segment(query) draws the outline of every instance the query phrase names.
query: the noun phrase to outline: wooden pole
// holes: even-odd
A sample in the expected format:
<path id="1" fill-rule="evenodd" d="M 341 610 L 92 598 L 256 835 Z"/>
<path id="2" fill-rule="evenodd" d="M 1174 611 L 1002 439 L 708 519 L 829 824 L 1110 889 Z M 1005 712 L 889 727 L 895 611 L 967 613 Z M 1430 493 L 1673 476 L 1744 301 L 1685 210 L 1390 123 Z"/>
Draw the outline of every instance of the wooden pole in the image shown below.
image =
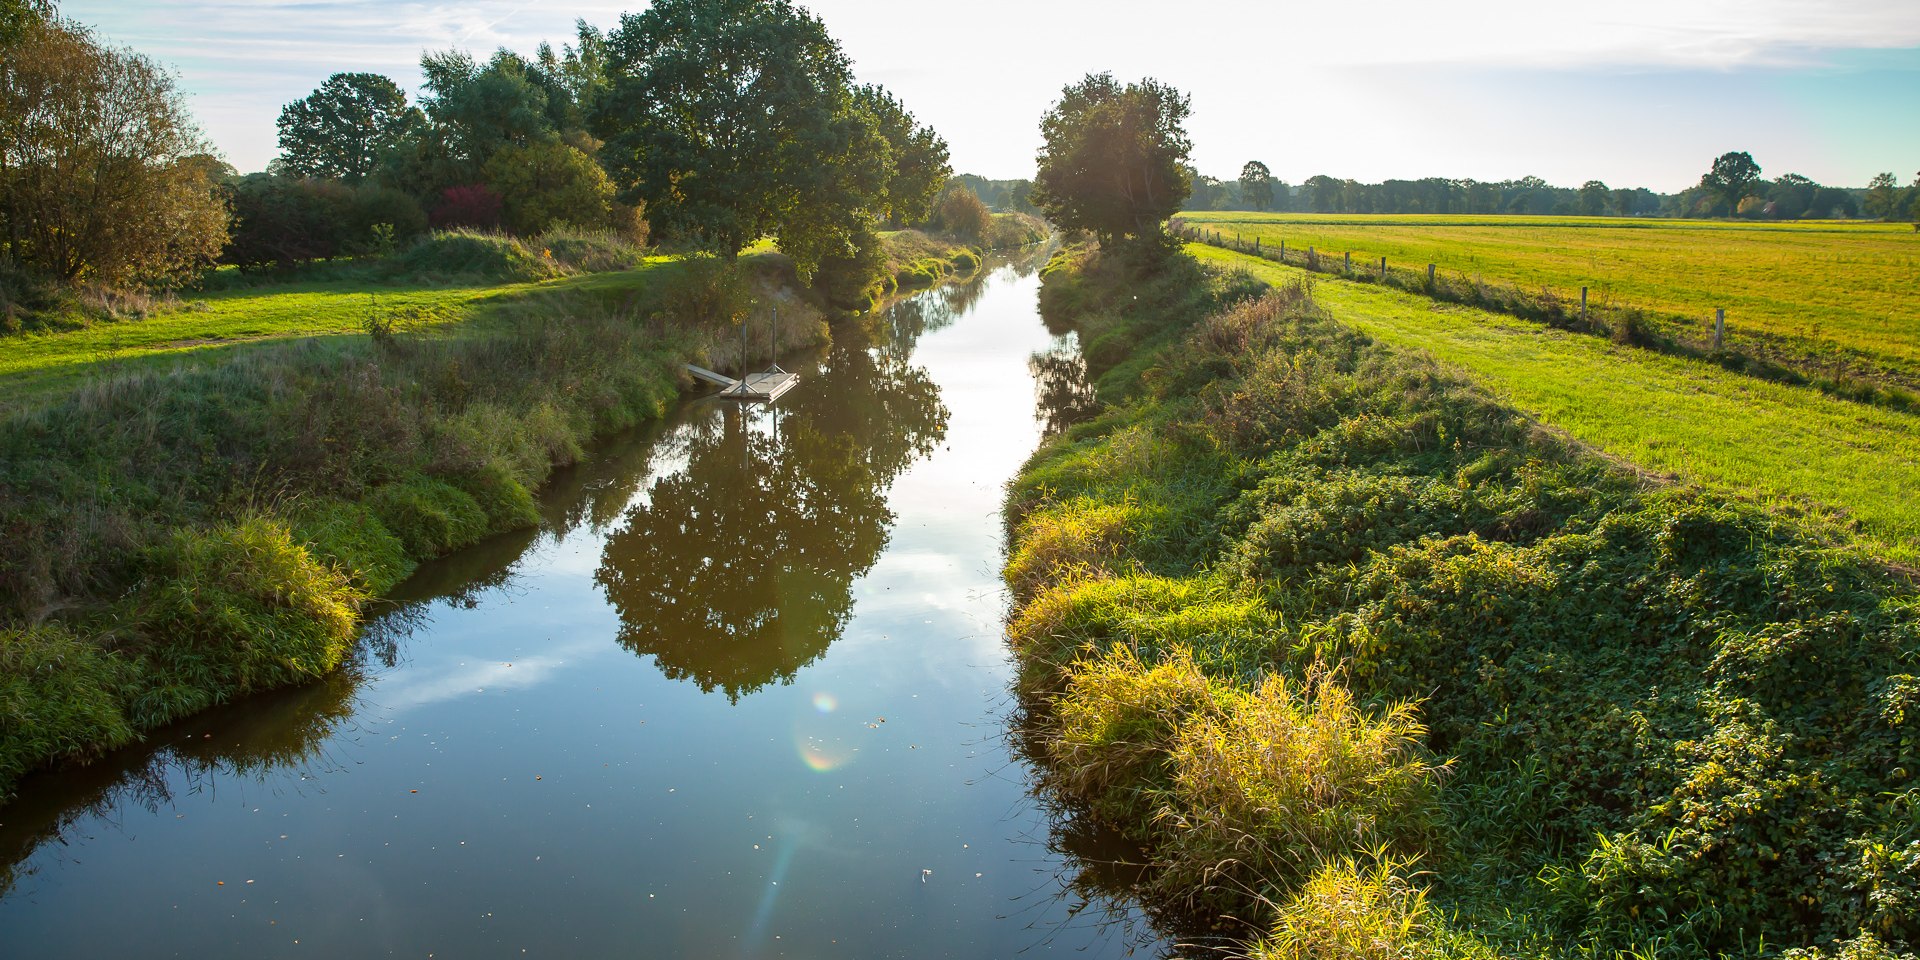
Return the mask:
<path id="1" fill-rule="evenodd" d="M 1588 287 L 1584 286 L 1581 289 L 1580 314 L 1583 322 L 1587 320 L 1588 316 Z"/>
<path id="2" fill-rule="evenodd" d="M 1349 251 L 1344 253 L 1343 266 L 1343 273 L 1351 274 L 1352 270 L 1351 265 L 1351 252 Z"/>
<path id="3" fill-rule="evenodd" d="M 1725 313 L 1724 308 L 1717 308 L 1716 314 L 1713 338 L 1713 349 L 1718 350 L 1723 348 L 1725 329 Z"/>
<path id="4" fill-rule="evenodd" d="M 1385 283 L 1387 276 L 1387 258 L 1382 255 L 1380 262 L 1380 282 Z"/>
<path id="5" fill-rule="evenodd" d="M 1429 287 L 1433 286 L 1435 279 L 1435 275 L 1436 265 L 1430 262 L 1427 266 L 1427 282 Z"/>

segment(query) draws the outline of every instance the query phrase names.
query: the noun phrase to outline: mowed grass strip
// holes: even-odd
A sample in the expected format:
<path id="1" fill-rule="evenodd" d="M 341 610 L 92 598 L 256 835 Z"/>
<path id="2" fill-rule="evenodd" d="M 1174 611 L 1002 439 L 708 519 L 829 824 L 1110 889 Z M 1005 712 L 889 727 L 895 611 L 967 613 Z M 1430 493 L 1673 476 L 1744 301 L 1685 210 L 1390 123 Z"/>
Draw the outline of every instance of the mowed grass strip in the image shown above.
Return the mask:
<path id="1" fill-rule="evenodd" d="M 210 293 L 143 319 L 98 324 L 84 329 L 42 334 L 24 334 L 0 339 L 0 405 L 40 397 L 71 386 L 94 374 L 102 364 L 139 365 L 195 358 L 221 348 L 269 339 L 363 333 L 370 314 L 394 320 L 409 328 L 469 319 L 484 314 L 487 307 L 536 292 L 584 291 L 631 284 L 636 275 L 669 260 L 657 258 L 637 271 L 578 275 L 546 281 L 371 285 L 364 279 L 321 280 Z"/>
<path id="2" fill-rule="evenodd" d="M 1337 319 L 1389 343 L 1419 348 L 1467 371 L 1511 404 L 1577 439 L 1649 470 L 1674 475 L 1776 505 L 1816 506 L 1853 519 L 1873 550 L 1903 565 L 1920 561 L 1920 417 L 1833 398 L 1816 391 L 1762 381 L 1696 361 L 1631 348 L 1368 284 L 1348 283 L 1201 244 L 1187 246 L 1203 263 L 1245 271 L 1275 284 L 1313 278 L 1315 299 Z"/>
<path id="3" fill-rule="evenodd" d="M 1593 218 L 1320 215 L 1199 212 L 1179 215 L 1190 227 L 1305 251 L 1310 246 L 1336 258 L 1349 250 L 1359 271 L 1387 256 L 1390 266 L 1417 270 L 1432 262 L 1439 270 L 1530 289 L 1545 287 L 1574 300 L 1585 285 L 1596 303 L 1608 302 L 1676 316 L 1698 317 L 1703 338 L 1717 307 L 1726 309 L 1732 335 L 1745 330 L 1804 340 L 1886 360 L 1908 370 L 1920 367 L 1920 236 L 1907 224 L 1835 222 L 1759 223 Z"/>

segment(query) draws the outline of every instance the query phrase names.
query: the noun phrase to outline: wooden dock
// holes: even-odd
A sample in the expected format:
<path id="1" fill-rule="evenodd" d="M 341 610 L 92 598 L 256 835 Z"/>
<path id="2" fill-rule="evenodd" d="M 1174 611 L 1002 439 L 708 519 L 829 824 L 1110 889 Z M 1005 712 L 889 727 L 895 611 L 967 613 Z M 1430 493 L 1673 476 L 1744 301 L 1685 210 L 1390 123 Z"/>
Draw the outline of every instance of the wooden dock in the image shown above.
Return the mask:
<path id="1" fill-rule="evenodd" d="M 696 378 L 723 387 L 718 397 L 749 402 L 762 402 L 771 403 L 795 387 L 799 381 L 798 375 L 784 371 L 776 365 L 765 372 L 750 374 L 742 381 L 688 363 L 685 368 Z"/>

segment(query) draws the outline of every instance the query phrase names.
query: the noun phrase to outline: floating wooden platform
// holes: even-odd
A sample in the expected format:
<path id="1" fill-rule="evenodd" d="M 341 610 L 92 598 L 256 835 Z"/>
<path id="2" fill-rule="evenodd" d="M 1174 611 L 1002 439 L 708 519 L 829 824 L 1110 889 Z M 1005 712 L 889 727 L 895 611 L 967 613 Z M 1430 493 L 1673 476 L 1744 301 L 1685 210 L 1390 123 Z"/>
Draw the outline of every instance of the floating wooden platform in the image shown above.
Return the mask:
<path id="1" fill-rule="evenodd" d="M 745 380 L 739 380 L 687 363 L 687 371 L 697 378 L 723 387 L 718 397 L 751 402 L 773 402 L 796 386 L 799 381 L 798 375 L 784 371 L 776 366 L 765 372 L 748 375 Z"/>

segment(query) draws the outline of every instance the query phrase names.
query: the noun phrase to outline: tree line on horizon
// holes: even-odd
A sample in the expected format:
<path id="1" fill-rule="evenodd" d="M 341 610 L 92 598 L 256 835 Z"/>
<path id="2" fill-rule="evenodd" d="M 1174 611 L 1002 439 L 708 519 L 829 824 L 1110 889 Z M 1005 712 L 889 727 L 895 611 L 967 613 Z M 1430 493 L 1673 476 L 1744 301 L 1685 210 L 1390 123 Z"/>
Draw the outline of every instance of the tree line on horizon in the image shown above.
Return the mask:
<path id="1" fill-rule="evenodd" d="M 1416 214 L 1650 217 L 1767 219 L 1847 219 L 1920 220 L 1920 173 L 1903 189 L 1892 172 L 1879 174 L 1864 188 L 1829 187 L 1792 172 L 1767 181 L 1748 152 L 1723 154 L 1696 185 L 1668 195 L 1645 188 L 1616 188 L 1592 179 L 1577 187 L 1556 186 L 1536 176 L 1500 181 L 1432 177 L 1415 180 L 1389 179 L 1376 184 L 1318 174 L 1297 185 L 1273 177 L 1267 165 L 1257 160 L 1246 163 L 1237 178 L 1225 181 L 1190 170 L 1194 190 L 1187 211 L 1259 211 L 1337 214 Z"/>

